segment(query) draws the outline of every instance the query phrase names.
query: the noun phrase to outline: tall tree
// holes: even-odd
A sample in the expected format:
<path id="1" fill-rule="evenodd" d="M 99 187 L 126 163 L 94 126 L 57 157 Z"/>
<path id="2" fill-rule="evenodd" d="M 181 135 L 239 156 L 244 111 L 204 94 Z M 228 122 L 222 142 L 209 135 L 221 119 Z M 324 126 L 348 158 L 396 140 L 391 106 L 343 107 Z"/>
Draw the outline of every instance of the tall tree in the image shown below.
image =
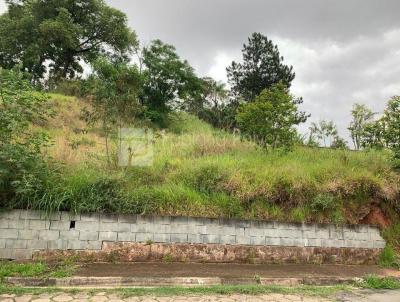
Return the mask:
<path id="1" fill-rule="evenodd" d="M 350 132 L 353 143 L 356 150 L 360 149 L 362 145 L 363 135 L 364 135 L 366 126 L 371 123 L 374 116 L 374 114 L 366 105 L 354 103 L 351 113 L 352 115 L 352 120 L 348 128 Z"/>
<path id="2" fill-rule="evenodd" d="M 317 138 L 323 142 L 325 148 L 326 146 L 327 148 L 327 140 L 329 140 L 329 146 L 332 146 L 332 144 L 335 140 L 335 138 L 339 138 L 338 135 L 337 127 L 333 121 L 330 121 L 322 120 L 317 123 L 311 123 L 310 130 L 311 135 L 315 134 Z"/>
<path id="3" fill-rule="evenodd" d="M 387 146 L 394 151 L 395 157 L 398 161 L 398 165 L 400 168 L 400 96 L 393 96 L 389 101 L 383 116 L 383 121 L 385 125 L 385 130 L 383 135 Z"/>
<path id="4" fill-rule="evenodd" d="M 293 144 L 296 139 L 296 130 L 294 126 L 307 121 L 308 115 L 298 110 L 298 105 L 303 101 L 296 98 L 289 93 L 289 89 L 282 83 L 278 83 L 270 88 L 263 90 L 259 96 L 253 101 L 249 103 L 245 103 L 240 106 L 236 117 L 238 125 L 243 134 L 253 139 L 259 144 L 266 148 L 289 147 Z"/>
<path id="5" fill-rule="evenodd" d="M 10 68 L 16 65 L 21 65 L 22 69 L 32 73 L 36 80 L 42 79 L 49 64 L 49 73 L 56 77 L 67 78 L 72 78 L 83 70 L 81 62 L 92 63 L 101 55 L 107 54 L 125 57 L 137 44 L 136 34 L 128 28 L 126 15 L 120 11 L 110 7 L 102 0 L 7 0 L 8 11 L 0 17 L 0 67 Z"/>
<path id="6" fill-rule="evenodd" d="M 202 90 L 200 79 L 196 76 L 193 69 L 186 60 L 182 60 L 178 55 L 174 46 L 166 44 L 159 40 L 154 40 L 150 46 L 143 49 L 143 64 L 144 68 L 143 72 L 144 82 L 142 101 L 147 108 L 147 115 L 153 121 L 158 123 L 162 126 L 165 126 L 168 113 L 176 107 L 182 106 L 181 102 L 186 100 L 196 94 L 200 93 Z"/>
<path id="7" fill-rule="evenodd" d="M 235 96 L 243 98 L 247 102 L 254 100 L 263 90 L 271 87 L 281 81 L 286 87 L 290 88 L 291 83 L 295 76 L 292 66 L 288 66 L 283 63 L 284 58 L 280 54 L 277 46 L 265 36 L 260 33 L 253 33 L 248 40 L 248 44 L 244 44 L 244 47 L 242 51 L 243 61 L 242 63 L 233 62 L 227 69 L 228 80 Z"/>

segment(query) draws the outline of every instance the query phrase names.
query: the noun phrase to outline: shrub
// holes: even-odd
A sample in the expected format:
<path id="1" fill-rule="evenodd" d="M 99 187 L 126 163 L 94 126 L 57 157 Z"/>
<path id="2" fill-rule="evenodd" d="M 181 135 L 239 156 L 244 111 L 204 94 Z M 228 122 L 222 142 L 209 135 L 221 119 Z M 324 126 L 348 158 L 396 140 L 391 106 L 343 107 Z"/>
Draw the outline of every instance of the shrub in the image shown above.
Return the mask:
<path id="1" fill-rule="evenodd" d="M 337 204 L 334 196 L 333 196 L 329 194 L 318 194 L 312 201 L 310 206 L 312 211 L 315 213 L 324 213 L 328 212 L 333 211 L 337 208 Z"/>
<path id="2" fill-rule="evenodd" d="M 396 254 L 396 253 L 391 245 L 387 244 L 381 253 L 379 257 L 379 259 L 378 263 L 383 267 L 391 267 L 400 268 L 400 260 Z"/>
<path id="3" fill-rule="evenodd" d="M 200 168 L 194 171 L 193 170 L 192 182 L 193 186 L 200 192 L 205 193 L 209 193 L 214 192 L 220 190 L 219 185 L 226 177 L 225 173 L 221 171 L 219 167 L 215 165 L 207 165 Z"/>

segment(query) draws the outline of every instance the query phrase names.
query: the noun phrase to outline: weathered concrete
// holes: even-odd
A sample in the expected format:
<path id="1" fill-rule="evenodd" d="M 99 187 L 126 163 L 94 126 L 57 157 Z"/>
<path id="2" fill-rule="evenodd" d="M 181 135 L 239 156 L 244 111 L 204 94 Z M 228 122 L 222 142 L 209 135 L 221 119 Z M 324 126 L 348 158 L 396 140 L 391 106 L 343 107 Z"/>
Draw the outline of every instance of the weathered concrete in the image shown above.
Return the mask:
<path id="1" fill-rule="evenodd" d="M 252 256 L 253 252 L 267 255 L 260 257 L 272 261 L 279 261 L 282 257 L 292 262 L 311 260 L 323 257 L 340 259 L 336 260 L 313 261 L 317 262 L 341 262 L 344 256 L 354 253 L 367 255 L 367 262 L 374 259 L 378 251 L 386 245 L 377 227 L 365 225 L 357 226 L 344 226 L 309 224 L 200 218 L 143 216 L 135 215 L 75 214 L 63 212 L 47 215 L 43 212 L 19 210 L 0 212 L 0 258 L 19 259 L 31 259 L 33 254 L 38 251 L 47 255 L 49 251 L 58 250 L 87 251 L 102 251 L 119 250 L 121 246 L 117 243 L 164 243 L 167 250 L 174 243 L 196 244 L 203 246 L 203 250 L 207 250 L 213 252 L 224 253 L 223 261 L 231 261 L 232 257 L 228 251 L 235 252 L 231 247 L 246 245 L 256 247 L 255 251 L 248 251 L 247 259 L 256 258 Z M 149 255 L 141 245 L 131 245 L 130 248 L 139 248 L 137 253 Z M 288 247 L 285 255 L 273 248 L 274 247 Z M 198 258 L 197 246 L 191 253 Z M 166 256 L 166 252 L 159 252 L 155 251 L 157 255 Z M 185 255 L 181 253 L 179 257 L 188 258 L 190 253 Z M 162 249 L 160 245 L 156 245 L 156 249 Z M 218 255 L 212 258 L 221 259 Z M 209 248 L 213 244 L 217 248 Z M 304 251 L 304 256 L 298 257 Z"/>

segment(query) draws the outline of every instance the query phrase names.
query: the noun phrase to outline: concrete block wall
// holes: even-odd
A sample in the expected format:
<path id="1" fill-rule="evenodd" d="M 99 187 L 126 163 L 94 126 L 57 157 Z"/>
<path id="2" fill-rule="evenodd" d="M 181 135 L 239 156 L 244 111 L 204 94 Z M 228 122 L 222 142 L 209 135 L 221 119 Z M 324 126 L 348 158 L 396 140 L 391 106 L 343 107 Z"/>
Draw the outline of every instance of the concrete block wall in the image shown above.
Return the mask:
<path id="1" fill-rule="evenodd" d="M 381 249 L 386 245 L 377 227 L 365 225 L 359 226 L 343 226 L 312 224 L 288 223 L 219 219 L 179 217 L 166 217 L 131 215 L 83 214 L 74 215 L 67 212 L 60 212 L 49 215 L 36 211 L 14 210 L 0 213 L 0 258 L 7 259 L 30 259 L 34 251 L 47 250 L 101 250 L 104 242 L 136 242 L 212 244 L 305 247 Z"/>

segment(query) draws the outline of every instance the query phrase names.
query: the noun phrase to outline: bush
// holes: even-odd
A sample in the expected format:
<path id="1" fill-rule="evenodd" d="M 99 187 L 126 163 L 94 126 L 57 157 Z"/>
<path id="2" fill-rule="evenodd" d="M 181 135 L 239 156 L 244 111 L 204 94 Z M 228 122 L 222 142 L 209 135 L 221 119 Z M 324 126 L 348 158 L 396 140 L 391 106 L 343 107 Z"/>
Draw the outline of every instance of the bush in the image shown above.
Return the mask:
<path id="1" fill-rule="evenodd" d="M 315 213 L 325 213 L 333 211 L 337 208 L 337 204 L 334 196 L 333 196 L 329 194 L 318 194 L 312 201 L 310 206 L 312 211 Z"/>
<path id="2" fill-rule="evenodd" d="M 400 268 L 400 260 L 396 254 L 396 253 L 391 245 L 387 244 L 381 253 L 379 257 L 379 261 L 378 262 L 380 266 L 385 267 L 389 267 Z"/>

